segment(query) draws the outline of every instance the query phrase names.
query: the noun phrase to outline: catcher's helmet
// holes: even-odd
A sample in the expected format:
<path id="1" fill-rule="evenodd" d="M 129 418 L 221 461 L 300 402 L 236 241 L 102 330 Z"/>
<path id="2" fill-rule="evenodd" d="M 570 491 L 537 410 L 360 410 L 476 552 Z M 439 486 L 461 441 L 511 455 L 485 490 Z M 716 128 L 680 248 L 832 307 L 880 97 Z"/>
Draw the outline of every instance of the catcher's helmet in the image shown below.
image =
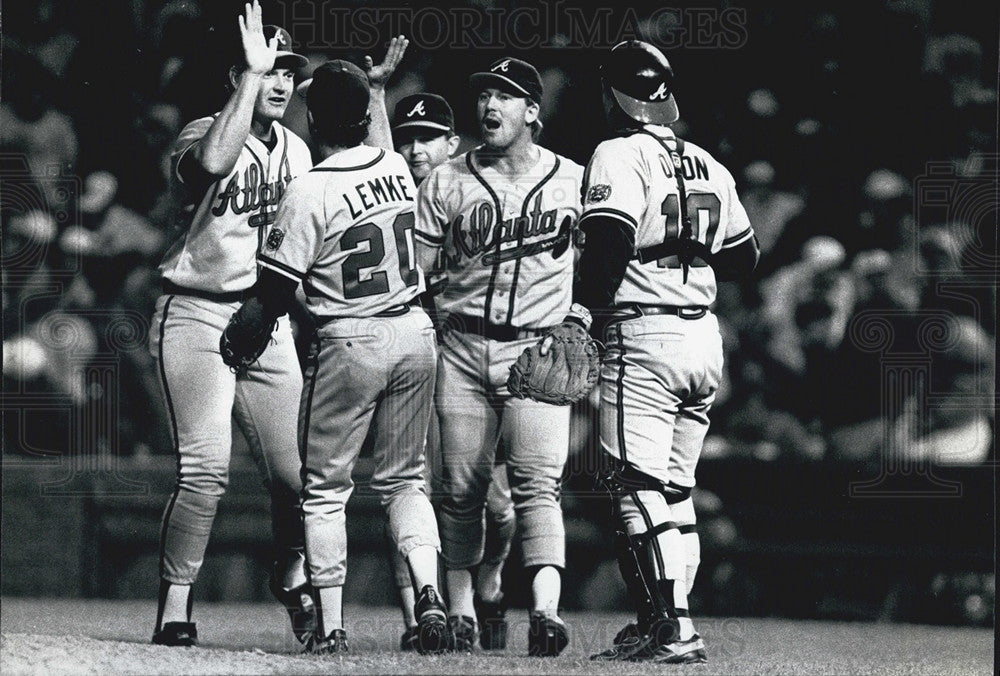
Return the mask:
<path id="1" fill-rule="evenodd" d="M 630 117 L 639 122 L 657 124 L 668 124 L 679 120 L 679 114 L 672 88 L 674 73 L 663 52 L 651 44 L 636 40 L 628 40 L 614 46 L 606 62 L 601 68 L 602 79 L 619 106 Z"/>

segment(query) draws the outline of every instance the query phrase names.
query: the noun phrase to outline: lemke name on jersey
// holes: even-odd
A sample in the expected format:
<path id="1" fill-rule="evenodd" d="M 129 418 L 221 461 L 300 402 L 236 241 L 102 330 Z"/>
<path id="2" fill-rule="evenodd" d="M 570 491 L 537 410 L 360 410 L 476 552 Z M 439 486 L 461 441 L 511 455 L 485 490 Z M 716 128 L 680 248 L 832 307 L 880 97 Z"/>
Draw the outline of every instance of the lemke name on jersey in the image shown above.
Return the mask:
<path id="1" fill-rule="evenodd" d="M 404 201 L 414 201 L 414 197 L 409 194 L 405 177 L 401 175 L 381 176 L 373 180 L 369 180 L 354 186 L 356 195 L 343 194 L 343 198 L 347 204 L 352 218 L 358 218 L 366 211 L 370 210 L 384 203 Z"/>

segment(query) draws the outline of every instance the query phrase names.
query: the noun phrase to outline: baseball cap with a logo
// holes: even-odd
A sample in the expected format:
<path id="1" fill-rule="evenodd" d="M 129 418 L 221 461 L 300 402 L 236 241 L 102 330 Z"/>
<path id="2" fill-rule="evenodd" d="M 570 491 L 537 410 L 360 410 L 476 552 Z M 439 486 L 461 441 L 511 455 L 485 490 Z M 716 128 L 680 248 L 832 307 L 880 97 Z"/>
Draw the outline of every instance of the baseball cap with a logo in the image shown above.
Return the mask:
<path id="1" fill-rule="evenodd" d="M 423 92 L 405 97 L 398 102 L 395 108 L 391 126 L 393 132 L 400 130 L 410 130 L 414 132 L 424 129 L 440 133 L 450 132 L 454 130 L 454 116 L 451 107 L 443 97 L 430 93 Z"/>
<path id="2" fill-rule="evenodd" d="M 273 37 L 277 36 L 278 42 L 275 63 L 275 67 L 288 67 L 294 69 L 300 68 L 304 66 L 308 63 L 308 59 L 304 55 L 296 54 L 292 49 L 292 42 L 291 37 L 287 30 L 275 25 L 267 25 L 262 28 L 265 40 L 269 42 Z"/>
<path id="3" fill-rule="evenodd" d="M 470 85 L 475 89 L 480 90 L 490 87 L 496 87 L 520 96 L 526 97 L 540 104 L 543 92 L 543 88 L 540 75 L 536 68 L 527 62 L 511 57 L 504 57 L 493 63 L 487 71 L 474 73 L 470 78 Z"/>

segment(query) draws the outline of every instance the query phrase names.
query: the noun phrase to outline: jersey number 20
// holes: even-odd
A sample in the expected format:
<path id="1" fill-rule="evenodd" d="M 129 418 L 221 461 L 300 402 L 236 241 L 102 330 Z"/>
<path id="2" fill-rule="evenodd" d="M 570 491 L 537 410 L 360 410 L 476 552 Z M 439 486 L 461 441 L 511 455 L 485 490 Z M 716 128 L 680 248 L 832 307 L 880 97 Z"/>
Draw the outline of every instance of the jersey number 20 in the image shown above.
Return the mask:
<path id="1" fill-rule="evenodd" d="M 369 242 L 368 250 L 350 254 L 342 266 L 344 295 L 347 300 L 387 293 L 390 289 L 387 272 L 381 270 L 370 273 L 365 280 L 361 278 L 361 269 L 379 267 L 385 257 L 385 248 L 382 229 L 373 223 L 369 222 L 351 227 L 343 234 L 340 244 L 342 251 L 358 248 L 363 242 Z M 413 255 L 413 237 L 415 218 L 413 211 L 398 214 L 393 223 L 393 229 L 399 262 L 399 274 L 406 287 L 417 286 L 419 279 Z"/>
<path id="2" fill-rule="evenodd" d="M 687 198 L 687 212 L 692 224 L 692 237 L 702 242 L 711 250 L 720 224 L 721 203 L 717 195 L 710 193 L 688 193 Z M 666 217 L 666 227 L 665 240 L 680 237 L 680 225 L 679 201 L 677 194 L 668 194 L 661 207 L 661 214 Z M 657 260 L 658 268 L 682 268 L 676 255 Z M 697 258 L 692 262 L 691 267 L 705 267 L 709 264 Z"/>

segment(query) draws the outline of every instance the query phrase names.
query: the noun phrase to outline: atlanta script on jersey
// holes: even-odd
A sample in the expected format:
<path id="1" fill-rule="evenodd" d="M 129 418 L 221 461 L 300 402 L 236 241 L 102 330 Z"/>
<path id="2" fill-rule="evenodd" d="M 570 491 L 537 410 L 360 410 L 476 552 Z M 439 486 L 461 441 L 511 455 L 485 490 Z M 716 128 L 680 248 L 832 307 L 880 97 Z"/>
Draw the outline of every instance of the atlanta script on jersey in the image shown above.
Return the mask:
<path id="1" fill-rule="evenodd" d="M 641 132 L 605 141 L 598 146 L 587 168 L 584 183 L 584 213 L 580 224 L 585 230 L 588 219 L 594 216 L 612 217 L 625 223 L 635 237 L 635 248 L 640 249 L 680 235 L 680 214 L 677 183 L 671 159 L 663 144 L 675 144 L 675 138 L 670 128 L 648 125 Z M 749 220 L 737 196 L 733 176 L 706 151 L 692 143 L 685 143 L 682 165 L 693 237 L 707 246 L 712 253 L 738 245 L 754 236 Z M 714 271 L 703 261 L 696 259 L 684 284 L 681 264 L 675 255 L 641 265 L 637 259 L 631 261 L 615 297 L 615 305 L 634 303 L 654 305 L 708 306 L 716 299 L 716 281 Z"/>
<path id="2" fill-rule="evenodd" d="M 309 172 L 291 182 L 279 206 L 273 229 L 257 257 L 261 265 L 302 283 L 309 310 L 319 317 L 368 317 L 394 306 L 408 303 L 424 290 L 423 274 L 415 262 L 413 205 L 417 192 L 404 159 L 396 153 L 366 146 L 359 146 L 331 155 Z"/>
<path id="3" fill-rule="evenodd" d="M 163 277 L 180 286 L 214 293 L 246 290 L 255 283 L 257 275 L 255 256 L 276 213 L 276 207 L 286 187 L 293 178 L 309 170 L 312 161 L 309 149 L 299 137 L 275 121 L 271 128 L 277 140 L 272 150 L 253 135 L 249 135 L 233 168 L 227 176 L 220 178 L 210 185 L 204 194 L 196 195 L 186 185 L 178 170 L 181 157 L 206 134 L 215 118 L 205 117 L 189 123 L 181 133 L 172 150 L 172 193 L 178 206 L 180 234 L 166 254 L 160 268 Z"/>
<path id="4" fill-rule="evenodd" d="M 512 180 L 492 168 L 479 166 L 473 150 L 436 168 L 420 186 L 417 204 L 417 238 L 426 245 L 443 248 L 449 283 L 436 301 L 440 309 L 485 318 L 489 324 L 536 328 L 557 324 L 569 309 L 574 259 L 571 244 L 580 213 L 579 191 L 583 170 L 580 165 L 540 147 L 540 161 L 524 175 Z"/>

